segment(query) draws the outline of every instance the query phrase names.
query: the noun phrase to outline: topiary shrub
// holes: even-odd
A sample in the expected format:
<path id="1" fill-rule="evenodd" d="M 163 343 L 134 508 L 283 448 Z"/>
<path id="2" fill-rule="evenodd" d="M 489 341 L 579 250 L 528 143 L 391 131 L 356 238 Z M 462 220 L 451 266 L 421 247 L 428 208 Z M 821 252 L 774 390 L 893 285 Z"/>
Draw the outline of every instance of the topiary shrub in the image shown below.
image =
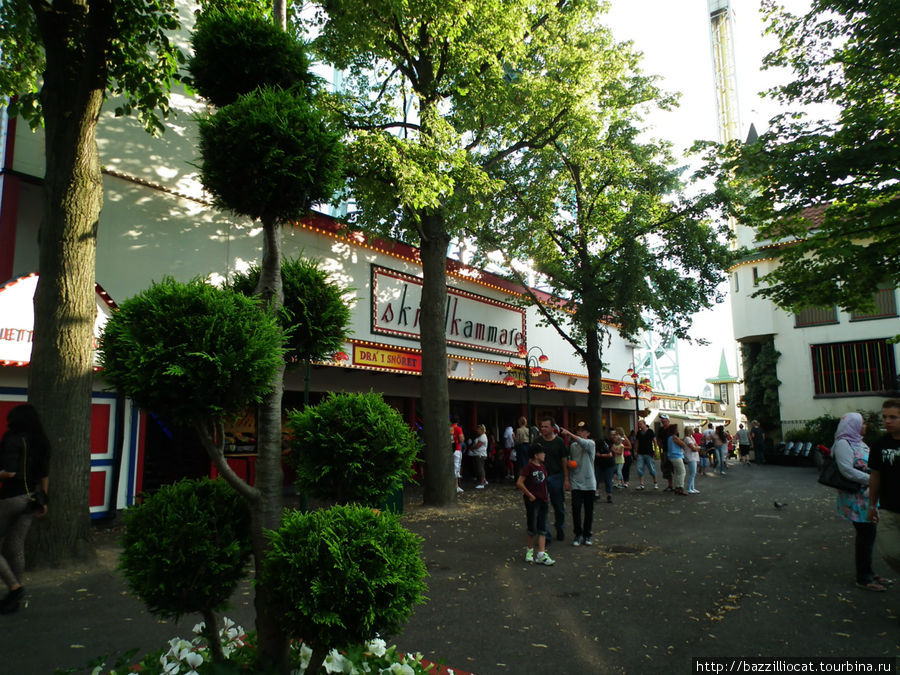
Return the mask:
<path id="1" fill-rule="evenodd" d="M 251 552 L 250 517 L 245 501 L 223 481 L 204 479 L 180 481 L 164 487 L 125 513 L 125 532 L 119 566 L 130 588 L 147 606 L 151 613 L 176 620 L 184 614 L 199 612 L 204 616 L 206 637 L 212 649 L 218 646 L 221 661 L 221 647 L 214 613 L 224 608 L 237 585 L 244 575 Z"/>
<path id="2" fill-rule="evenodd" d="M 299 93 L 308 92 L 315 78 L 309 71 L 309 61 L 304 44 L 272 22 L 259 7 L 243 7 L 211 8 L 199 13 L 191 39 L 193 56 L 188 63 L 193 85 L 201 95 L 219 108 L 232 103 L 240 96 L 266 85 L 288 90 L 293 88 Z"/>
<path id="3" fill-rule="evenodd" d="M 213 287 L 199 279 L 183 283 L 167 278 L 123 302 L 106 324 L 99 352 L 105 379 L 113 384 L 119 392 L 135 400 L 141 407 L 188 426 L 233 414 L 262 399 L 271 389 L 271 380 L 282 360 L 282 333 L 275 319 L 265 313 L 256 301 L 232 290 Z"/>
<path id="4" fill-rule="evenodd" d="M 286 357 L 288 361 L 306 361 L 326 358 L 341 348 L 345 339 L 350 318 L 350 309 L 342 297 L 350 290 L 331 280 L 328 273 L 321 269 L 316 261 L 303 258 L 283 260 L 281 268 L 284 297 L 284 303 L 279 312 L 279 320 L 287 338 L 288 351 Z M 259 267 L 253 266 L 245 273 L 237 273 L 232 277 L 231 287 L 249 297 L 255 294 L 260 274 Z"/>
<path id="5" fill-rule="evenodd" d="M 397 411 L 386 403 L 380 394 L 335 393 L 317 405 L 290 413 L 288 424 L 293 436 L 292 451 L 288 459 L 296 471 L 298 489 L 313 496 L 341 504 L 355 502 L 370 506 L 377 506 L 402 485 L 404 479 L 408 476 L 418 448 L 416 436 Z"/>
<path id="6" fill-rule="evenodd" d="M 313 650 L 313 663 L 320 663 L 328 649 L 349 647 L 379 635 L 396 634 L 406 622 L 415 604 L 424 602 L 426 568 L 420 556 L 421 538 L 402 527 L 397 516 L 360 506 L 350 505 L 303 513 L 295 511 L 286 513 L 281 529 L 269 533 L 270 547 L 263 564 L 262 580 L 274 591 L 282 624 L 292 637 L 303 639 Z M 308 672 L 319 672 L 312 664 Z"/>
<path id="7" fill-rule="evenodd" d="M 199 144 L 201 155 L 201 177 L 204 187 L 213 195 L 217 207 L 264 221 L 284 221 L 304 216 L 314 202 L 330 199 L 343 182 L 343 149 L 340 131 L 330 127 L 319 110 L 306 99 L 291 92 L 273 88 L 256 89 L 199 121 Z"/>

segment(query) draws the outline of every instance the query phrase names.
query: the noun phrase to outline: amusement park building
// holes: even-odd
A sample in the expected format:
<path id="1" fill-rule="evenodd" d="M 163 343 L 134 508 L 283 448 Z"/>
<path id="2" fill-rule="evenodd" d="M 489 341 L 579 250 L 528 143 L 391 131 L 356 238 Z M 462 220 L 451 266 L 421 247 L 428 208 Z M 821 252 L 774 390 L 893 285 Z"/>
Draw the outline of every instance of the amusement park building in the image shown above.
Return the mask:
<path id="1" fill-rule="evenodd" d="M 749 247 L 753 252 L 730 270 L 730 287 L 732 314 L 735 339 L 743 345 L 771 342 L 780 356 L 777 361 L 780 413 L 783 432 L 803 425 L 807 420 L 826 414 L 838 417 L 849 411 L 875 411 L 880 409 L 883 397 L 897 394 L 900 345 L 891 342 L 900 331 L 897 309 L 897 288 L 881 287 L 875 295 L 876 310 L 870 314 L 846 312 L 835 307 L 811 308 L 797 314 L 787 312 L 768 300 L 752 296 L 763 285 L 762 277 L 777 267 L 777 249 L 791 244 L 787 241 L 755 241 L 753 229 L 737 225 L 737 246 Z M 822 211 L 811 210 L 807 214 L 814 226 Z"/>
<path id="2" fill-rule="evenodd" d="M 195 166 L 198 156 L 194 114 L 203 108 L 197 100 L 176 93 L 170 102 L 177 114 L 161 137 L 150 137 L 135 120 L 104 112 L 97 135 L 103 169 L 104 202 L 97 232 L 97 338 L 114 306 L 166 276 L 184 281 L 200 276 L 220 284 L 261 259 L 261 227 L 246 219 L 213 209 L 199 182 Z M 452 410 L 469 429 L 482 422 L 497 435 L 525 412 L 530 399 L 534 419 L 548 414 L 567 426 L 587 417 L 587 373 L 583 363 L 553 329 L 541 323 L 537 309 L 521 303 L 524 289 L 497 276 L 447 258 L 447 368 Z M 418 423 L 420 348 L 416 314 L 422 278 L 417 249 L 401 242 L 378 240 L 343 230 L 336 218 L 318 213 L 283 228 L 284 257 L 316 258 L 332 277 L 353 291 L 347 299 L 352 308 L 351 335 L 344 347 L 350 361 L 315 364 L 309 381 L 313 401 L 330 391 L 379 392 L 414 425 Z M 44 168 L 43 134 L 5 116 L 0 120 L 0 413 L 26 398 L 33 321 L 32 296 L 36 282 Z M 138 492 L 183 475 L 208 473 L 210 466 L 189 436 L 111 393 L 99 370 L 95 375 L 92 426 L 92 512 L 97 516 L 130 504 Z M 720 402 L 664 393 L 651 405 L 625 374 L 635 360 L 635 348 L 614 334 L 603 354 L 611 377 L 602 383 L 605 425 L 632 429 L 635 411 L 649 409 L 650 422 L 662 408 L 684 422 L 726 421 Z M 504 383 L 507 373 L 520 374 L 523 363 L 516 348 L 520 341 L 541 349 L 548 359 L 528 390 Z M 285 408 L 301 406 L 304 383 L 302 374 L 287 371 Z M 250 412 L 232 431 L 238 439 L 253 438 L 253 416 Z"/>

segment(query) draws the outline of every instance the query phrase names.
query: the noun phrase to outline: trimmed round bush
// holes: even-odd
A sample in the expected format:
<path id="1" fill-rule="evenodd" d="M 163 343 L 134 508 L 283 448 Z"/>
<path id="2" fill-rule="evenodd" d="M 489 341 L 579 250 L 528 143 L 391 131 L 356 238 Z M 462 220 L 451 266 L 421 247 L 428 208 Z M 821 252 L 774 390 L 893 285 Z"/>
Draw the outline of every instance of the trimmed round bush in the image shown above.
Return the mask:
<path id="1" fill-rule="evenodd" d="M 292 450 L 287 460 L 295 467 L 298 490 L 319 498 L 341 503 L 353 502 L 376 507 L 401 486 L 410 473 L 418 448 L 418 440 L 399 412 L 387 404 L 379 393 L 332 393 L 321 403 L 289 414 L 289 427 L 293 435 Z"/>
<path id="2" fill-rule="evenodd" d="M 278 600 L 278 610 L 284 626 L 291 636 L 301 638 L 315 650 L 348 647 L 379 635 L 385 636 L 397 633 L 407 621 L 414 605 L 424 602 L 426 568 L 420 556 L 421 538 L 402 527 L 395 515 L 351 504 L 305 513 L 295 511 L 286 513 L 281 528 L 269 534 L 270 546 L 263 564 L 263 579 Z"/>
<path id="3" fill-rule="evenodd" d="M 323 359 L 342 347 L 350 319 L 350 309 L 341 296 L 348 290 L 329 280 L 329 275 L 312 260 L 300 258 L 283 260 L 281 269 L 284 295 L 284 304 L 279 313 L 281 324 L 287 336 L 288 361 L 297 360 L 301 361 Z M 259 278 L 259 267 L 253 266 L 246 273 L 234 275 L 231 286 L 247 296 L 254 295 Z"/>
<path id="4" fill-rule="evenodd" d="M 200 94 L 218 107 L 223 107 L 261 86 L 270 86 L 285 89 L 294 89 L 301 94 L 307 92 L 315 79 L 309 71 L 309 61 L 304 44 L 276 25 L 258 8 L 251 7 L 242 9 L 231 7 L 224 10 L 210 9 L 199 14 L 191 39 L 193 55 L 188 64 L 194 86 Z"/>
<path id="5" fill-rule="evenodd" d="M 126 531 L 122 539 L 123 549 L 120 559 L 120 568 L 130 588 L 147 606 L 152 613 L 176 620 L 184 614 L 222 610 L 245 573 L 251 552 L 250 517 L 245 501 L 225 481 L 205 479 L 183 480 L 166 486 L 125 512 Z"/>
<path id="6" fill-rule="evenodd" d="M 199 127 L 202 183 L 213 196 L 217 207 L 264 221 L 287 221 L 304 216 L 313 203 L 330 199 L 343 182 L 343 151 L 339 132 L 329 126 L 318 109 L 308 101 L 287 91 L 262 87 L 242 96 L 235 102 L 200 120 Z"/>
<path id="7" fill-rule="evenodd" d="M 105 379 L 144 408 L 171 420 L 189 425 L 212 418 L 217 419 L 235 413 L 260 400 L 271 388 L 272 379 L 283 358 L 283 336 L 277 321 L 263 310 L 256 301 L 230 289 L 216 288 L 200 280 L 181 283 L 168 278 L 124 302 L 106 324 L 100 347 L 100 361 Z"/>

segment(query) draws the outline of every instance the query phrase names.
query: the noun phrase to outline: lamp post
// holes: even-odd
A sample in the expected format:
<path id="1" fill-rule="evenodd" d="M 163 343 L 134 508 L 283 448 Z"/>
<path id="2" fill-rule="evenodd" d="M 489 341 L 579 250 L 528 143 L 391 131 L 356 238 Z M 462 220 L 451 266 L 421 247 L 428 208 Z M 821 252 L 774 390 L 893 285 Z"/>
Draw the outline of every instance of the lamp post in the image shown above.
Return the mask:
<path id="1" fill-rule="evenodd" d="M 520 388 L 524 387 L 526 391 L 526 412 L 529 425 L 533 424 L 531 403 L 530 398 L 531 377 L 540 375 L 542 371 L 542 364 L 546 363 L 549 359 L 538 345 L 529 348 L 524 344 L 520 344 L 518 350 L 518 356 L 524 360 L 524 379 L 515 377 L 512 371 L 515 366 L 511 360 L 507 362 L 507 374 L 503 381 L 507 384 Z M 554 385 L 551 379 L 546 386 L 551 389 Z"/>
<path id="2" fill-rule="evenodd" d="M 632 380 L 635 400 L 635 417 L 633 427 L 634 432 L 637 433 L 637 425 L 640 414 L 640 403 L 641 395 L 644 394 L 644 397 L 651 401 L 656 400 L 655 396 L 650 395 L 652 391 L 652 386 L 648 377 L 640 378 L 638 373 L 633 364 L 628 369 L 624 377 L 626 377 Z M 626 398 L 630 398 L 631 394 L 627 389 L 623 395 Z"/>

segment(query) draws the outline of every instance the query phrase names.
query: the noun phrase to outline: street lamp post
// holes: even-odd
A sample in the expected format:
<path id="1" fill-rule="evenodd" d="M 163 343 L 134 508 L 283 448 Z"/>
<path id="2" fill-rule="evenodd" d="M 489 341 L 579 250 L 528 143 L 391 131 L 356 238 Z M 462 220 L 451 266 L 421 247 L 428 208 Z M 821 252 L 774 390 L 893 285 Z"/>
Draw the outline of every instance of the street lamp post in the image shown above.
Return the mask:
<path id="1" fill-rule="evenodd" d="M 640 378 L 638 373 L 633 364 L 626 371 L 625 377 L 631 379 L 633 383 L 635 402 L 635 417 L 633 427 L 634 432 L 637 433 L 637 425 L 640 415 L 640 401 L 642 393 L 650 401 L 655 400 L 656 397 L 651 396 L 652 388 L 650 379 L 646 377 Z M 624 394 L 625 398 L 630 398 L 630 392 L 626 391 Z"/>
<path id="2" fill-rule="evenodd" d="M 530 397 L 531 377 L 540 375 L 542 371 L 542 365 L 549 360 L 539 346 L 534 346 L 529 349 L 525 344 L 520 344 L 518 350 L 518 356 L 524 360 L 524 379 L 515 377 L 512 371 L 515 366 L 511 360 L 507 362 L 507 374 L 503 381 L 509 385 L 513 385 L 520 389 L 524 386 L 526 392 L 526 412 L 529 425 L 533 424 L 531 402 Z M 546 386 L 551 389 L 553 385 L 552 380 Z"/>

